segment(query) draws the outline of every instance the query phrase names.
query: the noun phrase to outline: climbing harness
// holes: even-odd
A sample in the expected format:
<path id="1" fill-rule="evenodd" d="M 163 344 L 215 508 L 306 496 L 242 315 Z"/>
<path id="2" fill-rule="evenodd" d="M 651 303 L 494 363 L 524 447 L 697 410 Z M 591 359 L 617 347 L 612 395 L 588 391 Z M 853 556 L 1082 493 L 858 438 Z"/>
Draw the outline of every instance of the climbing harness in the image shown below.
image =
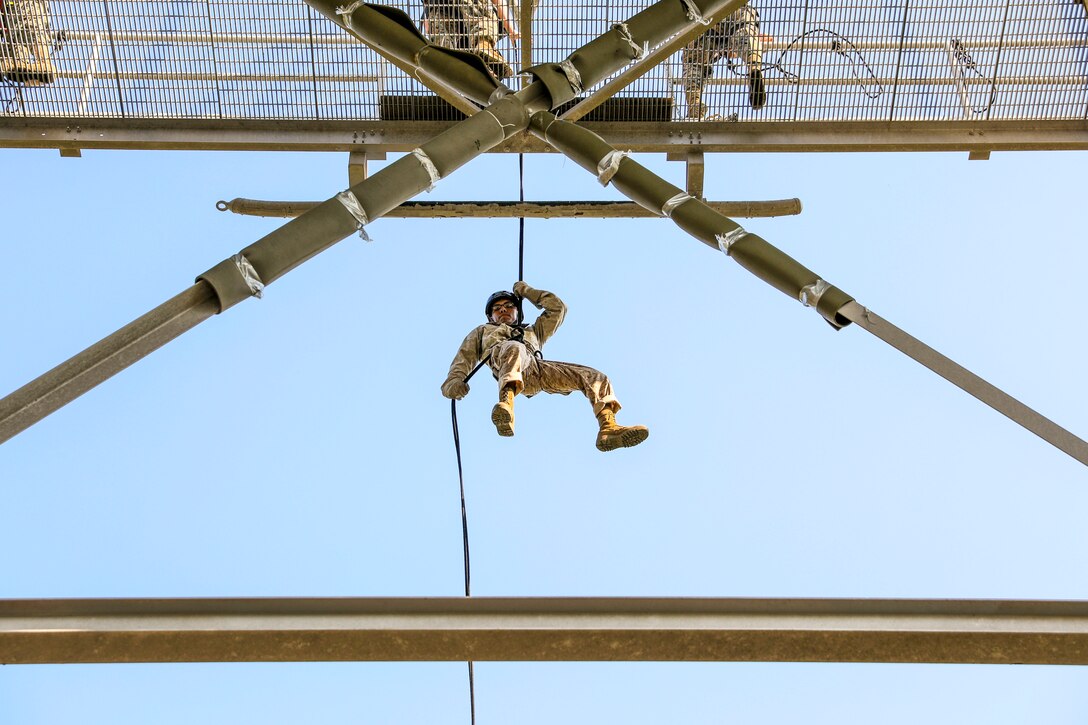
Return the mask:
<path id="1" fill-rule="evenodd" d="M 471 597 L 470 553 L 466 498 L 457 414 L 457 399 L 451 399 L 452 429 L 456 455 L 459 483 L 463 540 L 464 579 L 465 597 Z M 519 219 L 518 270 L 518 281 L 524 281 L 524 255 L 525 219 L 523 215 Z M 475 725 L 474 662 L 468 661 L 468 669 L 471 724 Z M 519 153 L 519 201 L 524 203 L 524 155 Z M 491 359 L 489 352 L 472 370 L 464 379 L 465 384 Z M 526 325 L 517 323 L 512 339 L 523 341 Z M 533 352 L 537 357 L 542 358 L 542 353 L 538 350 Z M 521 305 L 519 297 L 519 323 L 521 322 Z M 489 308 L 493 299 L 489 299 L 487 307 Z"/>

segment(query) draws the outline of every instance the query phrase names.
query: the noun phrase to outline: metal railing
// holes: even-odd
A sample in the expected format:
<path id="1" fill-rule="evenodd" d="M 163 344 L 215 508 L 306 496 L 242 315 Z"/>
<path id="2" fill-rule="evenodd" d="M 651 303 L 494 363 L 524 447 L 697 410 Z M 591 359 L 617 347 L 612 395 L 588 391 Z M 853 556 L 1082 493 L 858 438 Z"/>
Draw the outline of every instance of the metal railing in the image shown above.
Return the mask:
<path id="1" fill-rule="evenodd" d="M 762 69 L 767 89 L 767 104 L 758 110 L 749 103 L 747 59 L 720 53 L 707 68 L 678 51 L 590 112 L 586 120 L 664 122 L 691 120 L 798 121 L 998 120 L 1003 119 L 1080 120 L 1088 118 L 1088 14 L 1082 4 L 1052 0 L 985 0 L 970 2 L 853 0 L 818 4 L 796 0 L 755 1 L 764 41 Z M 427 121 L 451 119 L 448 104 L 302 3 L 291 0 L 193 0 L 165 2 L 138 0 L 68 0 L 50 2 L 55 72 L 52 82 L 31 87 L 10 76 L 0 90 L 8 118 L 185 118 Z M 575 0 L 537 4 L 518 44 L 503 36 L 496 47 L 514 65 L 555 61 L 647 3 Z M 422 28 L 426 28 L 423 0 L 396 3 Z M 710 74 L 700 88 L 704 116 L 694 116 L 691 77 Z M 511 18 L 528 17 L 529 10 L 511 3 L 507 11 Z M 15 37 L 3 45 L 10 58 Z"/>

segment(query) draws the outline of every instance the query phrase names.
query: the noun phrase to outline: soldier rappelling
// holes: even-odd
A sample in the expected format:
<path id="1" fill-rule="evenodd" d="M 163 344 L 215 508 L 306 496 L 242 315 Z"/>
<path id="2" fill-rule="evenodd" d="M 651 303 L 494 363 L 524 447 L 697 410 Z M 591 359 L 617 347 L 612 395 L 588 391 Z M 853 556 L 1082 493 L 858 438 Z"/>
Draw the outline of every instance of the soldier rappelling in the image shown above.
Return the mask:
<path id="1" fill-rule="evenodd" d="M 500 436 L 514 436 L 514 399 L 519 393 L 529 398 L 540 392 L 566 394 L 580 390 L 591 404 L 599 424 L 596 447 L 602 451 L 635 446 L 646 440 L 649 434 L 645 426 L 618 426 L 615 416 L 621 406 L 615 397 L 608 377 L 596 369 L 572 363 L 544 360 L 539 354 L 541 348 L 561 324 L 567 307 L 556 295 L 518 281 L 511 292 L 501 291 L 490 295 L 485 306 L 486 324 L 478 326 L 465 337 L 450 367 L 448 376 L 442 387 L 442 395 L 455 400 L 463 398 L 469 391 L 467 380 L 478 361 L 486 360 L 499 384 L 499 401 L 492 410 L 492 420 Z M 523 322 L 522 298 L 543 311 L 531 326 Z"/>

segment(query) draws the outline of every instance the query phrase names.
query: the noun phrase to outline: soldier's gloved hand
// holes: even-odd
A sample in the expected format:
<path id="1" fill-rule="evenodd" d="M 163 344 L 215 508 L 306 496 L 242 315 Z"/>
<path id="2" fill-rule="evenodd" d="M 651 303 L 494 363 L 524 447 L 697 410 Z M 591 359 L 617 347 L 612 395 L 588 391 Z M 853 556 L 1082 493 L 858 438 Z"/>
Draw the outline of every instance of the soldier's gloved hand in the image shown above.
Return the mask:
<path id="1" fill-rule="evenodd" d="M 450 377 L 442 384 L 441 389 L 443 396 L 449 399 L 459 400 L 464 398 L 469 393 L 469 386 L 464 380 L 458 377 Z"/>
<path id="2" fill-rule="evenodd" d="M 520 297 L 525 298 L 527 291 L 532 291 L 532 288 L 523 281 L 519 281 L 515 282 L 513 286 L 512 291 Z"/>

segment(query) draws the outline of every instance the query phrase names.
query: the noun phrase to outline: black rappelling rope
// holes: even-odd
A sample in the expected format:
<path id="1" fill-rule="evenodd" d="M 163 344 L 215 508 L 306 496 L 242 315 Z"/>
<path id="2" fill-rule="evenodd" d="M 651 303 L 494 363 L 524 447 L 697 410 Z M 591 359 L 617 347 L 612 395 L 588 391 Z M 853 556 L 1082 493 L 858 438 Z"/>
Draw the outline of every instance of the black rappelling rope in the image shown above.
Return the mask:
<path id="1" fill-rule="evenodd" d="M 457 415 L 457 399 L 451 399 L 452 429 L 457 461 L 460 495 L 463 542 L 465 597 L 471 597 L 470 554 L 466 499 Z M 523 282 L 524 272 L 524 229 L 525 217 L 519 217 L 518 280 Z M 471 724 L 475 725 L 474 662 L 468 661 L 468 668 Z M 519 153 L 519 200 L 524 203 L 524 155 Z M 490 356 L 485 356 L 464 379 L 465 384 L 487 363 Z"/>
<path id="2" fill-rule="evenodd" d="M 524 246 L 525 216 L 519 216 L 519 258 L 518 281 L 524 281 Z M 524 193 L 524 154 L 519 152 L 519 201 L 523 204 L 525 200 Z"/>

